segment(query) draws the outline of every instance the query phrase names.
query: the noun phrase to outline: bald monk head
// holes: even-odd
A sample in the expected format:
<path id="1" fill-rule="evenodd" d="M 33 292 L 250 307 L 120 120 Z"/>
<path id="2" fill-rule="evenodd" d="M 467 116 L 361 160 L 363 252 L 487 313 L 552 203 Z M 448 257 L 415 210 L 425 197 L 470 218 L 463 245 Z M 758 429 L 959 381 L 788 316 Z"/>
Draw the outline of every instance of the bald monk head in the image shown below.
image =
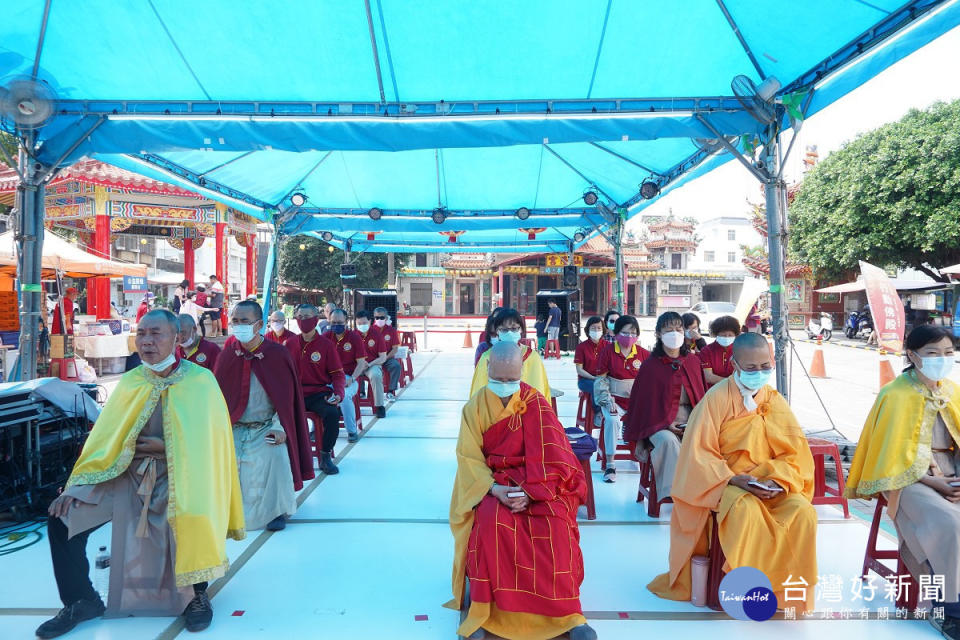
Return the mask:
<path id="1" fill-rule="evenodd" d="M 741 382 L 749 388 L 758 389 L 765 384 L 773 365 L 771 359 L 769 346 L 765 337 L 756 333 L 742 333 L 734 340 L 732 352 L 735 367 L 739 372 Z"/>
<path id="2" fill-rule="evenodd" d="M 501 398 L 505 407 L 512 396 L 518 389 L 522 374 L 522 351 L 519 345 L 509 342 L 498 342 L 489 350 L 488 371 L 488 388 Z"/>

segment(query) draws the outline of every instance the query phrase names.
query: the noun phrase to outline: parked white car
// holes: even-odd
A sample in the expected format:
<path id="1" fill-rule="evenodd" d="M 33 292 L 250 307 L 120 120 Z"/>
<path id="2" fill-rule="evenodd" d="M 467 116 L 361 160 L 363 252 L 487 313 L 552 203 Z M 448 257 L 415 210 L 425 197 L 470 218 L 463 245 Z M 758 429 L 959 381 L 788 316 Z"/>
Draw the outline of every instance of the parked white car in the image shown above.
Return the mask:
<path id="1" fill-rule="evenodd" d="M 729 302 L 701 302 L 689 309 L 688 312 L 696 315 L 700 320 L 700 331 L 701 335 L 709 335 L 709 326 L 712 321 L 720 316 L 733 315 L 736 309 L 736 304 Z"/>

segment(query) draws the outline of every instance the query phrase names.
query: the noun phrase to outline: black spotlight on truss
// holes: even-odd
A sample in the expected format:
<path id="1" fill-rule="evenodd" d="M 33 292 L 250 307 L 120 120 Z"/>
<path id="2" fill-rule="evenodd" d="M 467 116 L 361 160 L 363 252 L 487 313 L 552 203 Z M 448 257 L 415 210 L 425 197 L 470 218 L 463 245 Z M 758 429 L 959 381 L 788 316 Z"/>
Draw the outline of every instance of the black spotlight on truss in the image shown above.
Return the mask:
<path id="1" fill-rule="evenodd" d="M 332 233 L 328 231 L 322 233 L 321 237 L 324 241 L 329 243 L 334 237 Z"/>
<path id="2" fill-rule="evenodd" d="M 382 209 L 374 207 L 368 211 L 368 215 L 371 219 L 375 221 L 380 220 L 383 214 Z"/>
<path id="3" fill-rule="evenodd" d="M 526 220 L 530 217 L 531 213 L 529 209 L 525 207 L 521 207 L 516 210 L 515 215 L 521 220 Z"/>
<path id="4" fill-rule="evenodd" d="M 433 222 L 437 224 L 442 224 L 448 216 L 447 212 L 444 208 L 440 207 L 433 210 L 432 217 Z"/>
<path id="5" fill-rule="evenodd" d="M 306 201 L 306 197 L 302 192 L 297 192 L 291 195 L 291 204 L 296 207 L 300 207 L 304 205 Z"/>
<path id="6" fill-rule="evenodd" d="M 594 206 L 598 201 L 598 195 L 596 191 L 592 189 L 588 189 L 583 195 L 583 200 L 586 205 L 590 206 Z"/>
<path id="7" fill-rule="evenodd" d="M 573 239 L 575 243 L 579 243 L 583 241 L 585 239 L 586 235 L 583 231 L 579 230 L 574 233 L 573 238 Z"/>
<path id="8" fill-rule="evenodd" d="M 640 186 L 640 196 L 647 200 L 655 198 L 660 193 L 660 189 L 656 182 L 649 180 L 645 180 Z"/>

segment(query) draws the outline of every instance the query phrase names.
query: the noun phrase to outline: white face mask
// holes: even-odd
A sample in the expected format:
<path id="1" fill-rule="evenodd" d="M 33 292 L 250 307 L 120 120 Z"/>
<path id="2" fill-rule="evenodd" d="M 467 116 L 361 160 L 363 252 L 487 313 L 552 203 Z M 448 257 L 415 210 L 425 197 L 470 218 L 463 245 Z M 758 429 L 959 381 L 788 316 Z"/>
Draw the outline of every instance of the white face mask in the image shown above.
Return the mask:
<path id="1" fill-rule="evenodd" d="M 357 328 L 360 332 L 366 334 L 369 329 L 371 324 L 367 323 L 363 323 L 365 324 L 359 324 L 358 323 Z"/>
<path id="2" fill-rule="evenodd" d="M 229 327 L 229 333 L 233 336 L 240 342 L 245 344 L 250 342 L 254 339 L 255 333 L 253 325 L 245 325 L 231 324 Z"/>
<path id="3" fill-rule="evenodd" d="M 929 379 L 935 381 L 940 381 L 948 377 L 952 371 L 954 363 L 954 356 L 936 356 L 932 357 L 921 357 L 922 365 L 918 368 L 921 373 Z"/>
<path id="4" fill-rule="evenodd" d="M 603 336 L 603 331 L 599 329 L 595 330 L 591 330 L 589 333 L 589 336 L 592 340 L 597 341 Z"/>
<path id="5" fill-rule="evenodd" d="M 152 371 L 158 373 L 163 371 L 174 364 L 176 361 L 176 356 L 172 353 L 161 361 L 155 364 L 151 364 L 142 360 L 142 364 Z"/>
<path id="6" fill-rule="evenodd" d="M 684 339 L 683 333 L 676 331 L 668 331 L 661 334 L 661 340 L 664 346 L 671 349 L 678 349 L 683 345 Z"/>
<path id="7" fill-rule="evenodd" d="M 378 328 L 383 328 L 387 323 L 387 319 L 376 319 L 375 322 L 376 326 L 380 327 Z"/>
<path id="8" fill-rule="evenodd" d="M 285 323 L 280 321 L 275 321 L 270 323 L 272 329 L 274 333 L 278 334 L 282 333 L 285 329 Z"/>
<path id="9" fill-rule="evenodd" d="M 725 348 L 731 346 L 735 340 L 735 337 L 729 336 L 717 336 L 716 342 Z"/>
<path id="10" fill-rule="evenodd" d="M 505 382 L 494 380 L 489 380 L 487 387 L 499 397 L 504 398 L 512 396 L 515 393 L 520 390 L 520 380 L 515 381 Z"/>
<path id="11" fill-rule="evenodd" d="M 196 337 L 194 334 L 189 340 L 182 342 L 180 346 L 183 348 L 188 348 L 192 346 L 196 341 Z"/>

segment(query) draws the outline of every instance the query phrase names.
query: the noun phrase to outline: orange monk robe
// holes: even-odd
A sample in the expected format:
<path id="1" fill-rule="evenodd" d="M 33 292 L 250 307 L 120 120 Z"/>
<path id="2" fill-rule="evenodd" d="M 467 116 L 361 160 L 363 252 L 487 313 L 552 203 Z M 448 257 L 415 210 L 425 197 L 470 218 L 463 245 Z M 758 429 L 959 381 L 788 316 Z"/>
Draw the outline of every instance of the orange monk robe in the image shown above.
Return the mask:
<path id="1" fill-rule="evenodd" d="M 586 485 L 581 466 L 572 451 L 563 428 L 545 397 L 524 382 L 505 407 L 499 397 L 483 387 L 464 406 L 457 449 L 458 467 L 450 508 L 450 521 L 455 540 L 453 579 L 453 599 L 444 606 L 461 609 L 466 578 L 470 578 L 471 609 L 457 633 L 466 637 L 481 627 L 501 637 L 524 640 L 551 639 L 585 623 L 578 598 L 584 571 L 575 512 L 586 496 Z M 514 514 L 487 491 L 495 484 L 521 487 L 530 498 L 530 506 L 523 512 Z"/>
<path id="2" fill-rule="evenodd" d="M 758 409 L 749 412 L 732 376 L 714 386 L 694 409 L 682 440 L 672 492 L 671 538 L 669 572 L 656 577 L 647 588 L 661 597 L 674 600 L 691 599 L 691 556 L 708 555 L 709 511 L 717 512 L 720 543 L 726 557 L 725 571 L 745 565 L 761 570 L 770 580 L 780 608 L 795 607 L 800 612 L 813 609 L 813 587 L 817 581 L 816 546 L 816 513 L 812 505 L 814 464 L 806 437 L 783 397 L 767 385 L 754 396 Z M 766 501 L 727 483 L 734 475 L 750 474 L 762 481 L 773 480 L 787 491 Z M 785 601 L 783 584 L 789 580 L 792 584 L 801 578 L 808 583 L 805 601 Z M 791 586 L 791 599 L 798 592 Z"/>

